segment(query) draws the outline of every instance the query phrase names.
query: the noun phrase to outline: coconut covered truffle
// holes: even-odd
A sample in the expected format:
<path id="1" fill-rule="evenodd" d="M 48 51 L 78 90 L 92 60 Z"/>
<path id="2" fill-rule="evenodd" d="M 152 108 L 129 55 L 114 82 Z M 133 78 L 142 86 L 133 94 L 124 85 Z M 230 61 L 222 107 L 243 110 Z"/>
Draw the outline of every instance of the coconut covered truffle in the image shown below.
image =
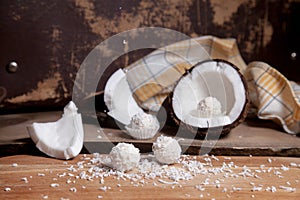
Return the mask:
<path id="1" fill-rule="evenodd" d="M 201 116 L 208 117 L 221 115 L 221 103 L 214 97 L 213 97 L 210 96 L 205 98 L 198 103 L 197 110 Z"/>
<path id="2" fill-rule="evenodd" d="M 134 115 L 131 120 L 130 127 L 134 129 L 154 129 L 158 126 L 158 122 L 155 116 L 142 112 L 139 113 Z"/>
<path id="3" fill-rule="evenodd" d="M 157 138 L 156 142 L 153 143 L 152 149 L 154 153 L 154 155 L 159 162 L 166 164 L 172 164 L 176 162 L 177 162 L 180 157 L 181 153 L 181 148 L 178 142 L 174 139 L 170 137 L 165 136 L 161 136 Z"/>
<path id="4" fill-rule="evenodd" d="M 153 137 L 157 132 L 159 128 L 159 123 L 156 117 L 153 115 L 142 112 L 135 114 L 132 118 L 130 124 L 126 126 L 125 127 L 128 132 L 128 134 L 137 139 L 148 139 Z"/>
<path id="5" fill-rule="evenodd" d="M 115 169 L 122 172 L 129 171 L 136 167 L 138 164 L 140 160 L 140 156 L 139 149 L 134 147 L 132 144 L 122 143 L 117 143 L 119 144 L 114 147 L 113 147 L 109 155 L 111 160 L 111 161 L 110 165 Z"/>

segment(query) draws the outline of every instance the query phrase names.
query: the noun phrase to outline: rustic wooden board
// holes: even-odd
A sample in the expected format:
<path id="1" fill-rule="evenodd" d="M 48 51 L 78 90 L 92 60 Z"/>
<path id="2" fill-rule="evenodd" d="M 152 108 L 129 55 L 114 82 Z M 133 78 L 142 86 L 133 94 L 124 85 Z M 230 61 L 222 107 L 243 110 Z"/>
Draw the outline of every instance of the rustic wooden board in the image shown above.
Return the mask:
<path id="1" fill-rule="evenodd" d="M 112 176 L 106 177 L 101 185 L 99 177 L 89 181 L 84 179 L 76 179 L 76 176 L 82 171 L 86 171 L 91 165 L 87 165 L 76 172 L 72 172 L 67 170 L 72 164 L 77 169 L 76 165 L 78 161 L 89 162 L 81 155 L 70 161 L 65 161 L 37 156 L 19 155 L 6 157 L 0 158 L 0 199 L 100 199 L 199 199 L 278 199 L 299 199 L 300 195 L 300 168 L 296 166 L 290 167 L 290 163 L 300 164 L 300 158 L 276 157 L 217 157 L 219 161 L 215 160 L 210 157 L 212 166 L 204 166 L 208 168 L 212 167 L 217 168 L 221 167 L 223 162 L 228 163 L 233 162 L 236 166 L 231 173 L 240 173 L 245 165 L 249 171 L 259 174 L 259 177 L 232 177 L 224 178 L 225 172 L 203 175 L 198 175 L 187 181 L 178 181 L 178 184 L 172 185 L 159 182 L 157 177 L 154 180 L 146 179 L 145 183 L 137 185 L 134 181 L 118 179 Z M 199 190 L 195 186 L 204 182 L 206 178 L 209 178 L 209 185 L 202 184 L 204 191 Z M 262 166 L 260 165 L 265 165 L 265 169 L 274 169 L 269 173 L 258 173 Z M 288 187 L 295 188 L 295 192 L 290 192 L 280 189 L 280 185 Z M 194 160 L 205 163 L 203 156 L 197 156 Z M 266 191 L 267 187 L 276 186 L 276 192 Z M 256 187 L 262 187 L 262 191 L 252 191 L 255 184 Z M 219 188 L 214 184 L 215 180 L 221 180 Z M 50 187 L 51 183 L 58 183 L 59 187 Z M 280 171 L 282 177 L 273 173 L 275 170 Z M 111 187 L 105 191 L 100 190 L 99 187 Z M 287 171 L 281 170 L 282 165 L 287 166 Z M 76 188 L 77 192 L 70 191 L 71 188 Z M 179 164 L 175 164 L 176 169 L 182 166 Z M 241 189 L 240 191 L 232 189 L 235 187 Z M 5 188 L 10 188 L 12 191 L 5 191 Z M 26 182 L 21 178 L 26 178 L 28 182 Z M 66 183 L 69 178 L 71 183 Z M 13 167 L 13 163 L 18 165 Z M 155 187 L 154 182 L 158 184 Z M 272 162 L 268 162 L 270 158 Z M 224 188 L 228 189 L 224 192 Z M 87 155 L 85 158 L 91 156 Z"/>
<path id="2" fill-rule="evenodd" d="M 175 30 L 192 37 L 207 35 L 213 35 L 224 38 L 236 38 L 241 54 L 247 63 L 256 60 L 267 62 L 281 72 L 289 79 L 300 82 L 299 38 L 299 11 L 300 5 L 299 0 L 255 1 L 237 0 L 233 1 L 219 0 L 193 0 L 185 1 L 153 0 L 143 0 L 133 1 L 129 0 L 115 1 L 99 0 L 95 1 L 85 0 L 72 0 L 64 1 L 54 0 L 51 4 L 46 0 L 29 0 L 23 1 L 12 0 L 0 2 L 0 43 L 3 50 L 0 55 L 0 107 L 7 112 L 37 111 L 62 108 L 71 98 L 76 74 L 81 64 L 90 51 L 100 43 L 113 36 L 127 30 L 143 27 L 161 27 Z M 126 66 L 139 58 L 141 54 L 133 52 L 116 59 L 115 61 L 101 78 L 99 83 L 100 91 L 113 71 L 120 67 Z M 16 73 L 6 73 L 5 66 L 11 61 L 15 61 L 20 65 Z M 115 45 L 107 45 L 107 53 L 115 50 Z M 132 37 L 136 40 L 136 33 Z M 296 57 L 290 56 L 294 52 Z M 95 80 L 85 80 L 91 82 Z"/>
<path id="3" fill-rule="evenodd" d="M 248 120 L 233 130 L 227 137 L 211 142 L 215 143 L 211 153 L 215 155 L 245 155 L 292 156 L 300 156 L 300 137 L 289 135 L 281 130 L 277 125 L 271 122 L 258 120 Z M 27 132 L 26 126 L 34 122 L 47 122 L 54 121 L 60 118 L 62 112 L 45 112 L 41 113 L 34 113 L 7 115 L 0 116 L 0 146 L 1 156 L 22 153 L 39 154 L 38 150 L 36 149 Z M 93 124 L 84 124 L 85 134 L 83 153 L 94 152 L 108 153 L 113 145 L 119 142 L 125 142 L 132 143 L 141 149 L 142 153 L 151 151 L 152 144 L 155 138 L 148 140 L 134 140 L 123 131 L 118 129 L 106 128 L 102 128 Z M 184 151 L 189 154 L 199 154 L 200 146 L 207 147 L 207 143 L 202 140 L 193 138 L 193 135 L 187 135 L 177 134 L 177 130 L 169 127 L 160 132 L 157 136 L 161 134 L 169 135 L 178 138 L 181 145 Z"/>

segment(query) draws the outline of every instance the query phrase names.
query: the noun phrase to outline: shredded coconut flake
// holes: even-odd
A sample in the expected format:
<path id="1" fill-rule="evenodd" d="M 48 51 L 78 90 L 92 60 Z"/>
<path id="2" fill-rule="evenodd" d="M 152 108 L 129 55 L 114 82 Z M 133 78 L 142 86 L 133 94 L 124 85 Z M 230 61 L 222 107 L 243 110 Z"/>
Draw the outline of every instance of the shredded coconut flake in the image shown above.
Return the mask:
<path id="1" fill-rule="evenodd" d="M 38 176 L 43 177 L 46 175 L 43 173 L 38 173 Z"/>
<path id="2" fill-rule="evenodd" d="M 262 187 L 257 187 L 255 186 L 250 190 L 254 192 L 255 191 L 262 191 Z"/>
<path id="3" fill-rule="evenodd" d="M 59 187 L 59 184 L 57 183 L 51 183 L 50 186 L 53 187 Z"/>
<path id="4" fill-rule="evenodd" d="M 296 190 L 296 188 L 289 187 L 283 186 L 279 186 L 280 189 L 282 189 L 287 192 L 295 192 Z"/>
<path id="5" fill-rule="evenodd" d="M 20 179 L 26 183 L 28 183 L 28 179 L 25 177 L 24 177 Z"/>
<path id="6" fill-rule="evenodd" d="M 239 167 L 235 163 L 224 158 L 224 161 L 220 161 L 222 157 L 218 158 L 213 156 L 205 156 L 200 160 L 195 156 L 182 155 L 178 160 L 178 164 L 172 165 L 163 164 L 157 161 L 153 155 L 143 155 L 139 162 L 138 162 L 134 171 L 127 172 L 114 169 L 103 165 L 105 159 L 107 159 L 107 155 L 94 154 L 92 155 L 87 155 L 74 165 L 67 166 L 66 173 L 57 174 L 58 179 L 66 176 L 66 183 L 75 183 L 75 178 L 90 181 L 95 181 L 103 186 L 98 189 L 104 192 L 111 189 L 111 187 L 103 185 L 107 177 L 112 177 L 116 180 L 127 181 L 134 187 L 142 187 L 148 184 L 155 186 L 158 186 L 157 182 L 170 186 L 162 186 L 165 188 L 167 187 L 171 189 L 180 188 L 189 180 L 193 180 L 196 176 L 203 175 L 204 178 L 193 187 L 200 192 L 206 191 L 206 187 L 214 186 L 217 188 L 221 188 L 223 194 L 230 197 L 229 193 L 245 190 L 244 188 L 232 186 L 231 190 L 221 186 L 226 185 L 227 178 L 234 178 L 238 181 L 246 179 L 250 181 L 251 188 L 250 190 L 254 192 L 261 191 L 265 191 L 275 193 L 280 189 L 289 192 L 295 192 L 296 188 L 290 187 L 294 182 L 285 181 L 287 186 L 264 186 L 258 182 L 262 179 L 257 174 L 261 175 L 263 177 L 268 173 L 272 172 L 272 174 L 268 174 L 268 176 L 272 176 L 278 179 L 283 177 L 281 174 L 289 168 L 283 164 L 278 167 L 270 167 L 268 168 L 264 165 L 258 165 L 254 168 L 245 166 Z M 52 183 L 50 187 L 59 187 L 58 183 Z M 75 187 L 70 189 L 70 191 L 75 192 L 77 191 Z M 292 167 L 299 164 L 288 164 Z M 116 187 L 122 187 L 119 182 Z M 218 162 L 218 166 L 212 164 Z M 202 198 L 204 194 L 200 194 L 200 198 Z M 120 188 L 116 190 L 122 192 Z"/>
<path id="7" fill-rule="evenodd" d="M 286 171 L 290 170 L 288 169 L 290 168 L 284 165 L 281 165 L 281 170 Z"/>

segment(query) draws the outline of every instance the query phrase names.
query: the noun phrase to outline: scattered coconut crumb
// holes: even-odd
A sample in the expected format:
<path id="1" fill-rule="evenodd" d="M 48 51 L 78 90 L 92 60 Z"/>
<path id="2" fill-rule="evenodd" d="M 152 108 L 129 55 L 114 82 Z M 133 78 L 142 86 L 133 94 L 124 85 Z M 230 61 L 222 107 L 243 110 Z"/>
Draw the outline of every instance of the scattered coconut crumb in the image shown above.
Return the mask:
<path id="1" fill-rule="evenodd" d="M 24 177 L 20 179 L 26 183 L 28 183 L 28 181 L 26 177 Z"/>
<path id="2" fill-rule="evenodd" d="M 217 156 L 211 155 L 212 159 L 217 160 L 215 161 L 219 161 L 219 158 L 215 157 Z"/>
<path id="3" fill-rule="evenodd" d="M 280 189 L 282 189 L 287 192 L 295 192 L 296 190 L 296 188 L 289 187 L 283 186 L 279 186 Z"/>
<path id="4" fill-rule="evenodd" d="M 100 195 L 97 196 L 98 199 L 102 199 L 104 197 Z"/>
<path id="5" fill-rule="evenodd" d="M 262 191 L 262 187 L 257 187 L 255 186 L 250 190 L 254 192 L 255 191 Z"/>
<path id="6" fill-rule="evenodd" d="M 3 191 L 7 191 L 5 192 L 10 191 L 11 191 L 11 188 L 7 187 L 3 189 L 5 190 Z"/>
<path id="7" fill-rule="evenodd" d="M 179 183 L 175 181 L 171 182 L 165 181 L 161 179 L 158 179 L 159 182 L 165 184 L 177 184 Z"/>
<path id="8" fill-rule="evenodd" d="M 241 191 L 242 189 L 243 188 L 234 187 L 233 186 L 232 191 Z"/>
<path id="9" fill-rule="evenodd" d="M 281 168 L 280 169 L 284 171 L 288 171 L 289 169 L 290 168 L 284 165 L 281 165 Z"/>
<path id="10" fill-rule="evenodd" d="M 299 166 L 295 163 L 291 162 L 290 165 L 292 167 L 296 167 Z"/>
<path id="11" fill-rule="evenodd" d="M 78 190 L 74 187 L 73 187 L 69 189 L 71 190 L 69 191 L 76 193 L 77 191 Z"/>
<path id="12" fill-rule="evenodd" d="M 106 157 L 97 153 L 90 155 L 84 155 L 78 163 L 66 167 L 65 172 L 60 172 L 56 177 L 52 179 L 54 181 L 64 177 L 64 181 L 68 184 L 76 183 L 76 179 L 82 179 L 88 181 L 95 181 L 100 185 L 99 190 L 105 192 L 112 188 L 104 185 L 106 178 L 111 177 L 117 180 L 126 181 L 135 187 L 142 187 L 148 184 L 152 184 L 156 186 L 164 184 L 163 188 L 175 189 L 183 187 L 187 181 L 194 179 L 197 176 L 202 175 L 204 178 L 195 185 L 195 189 L 203 193 L 207 188 L 215 187 L 220 188 L 220 192 L 224 193 L 224 196 L 231 198 L 230 193 L 243 190 L 255 192 L 260 191 L 265 191 L 274 193 L 280 190 L 287 192 L 295 192 L 296 188 L 290 186 L 295 182 L 285 180 L 286 186 L 266 186 L 259 184 L 258 180 L 267 175 L 265 173 L 278 179 L 283 177 L 290 167 L 298 167 L 297 163 L 282 164 L 277 167 L 267 167 L 264 165 L 259 165 L 254 168 L 245 166 L 238 166 L 232 161 L 230 157 L 224 157 L 223 162 L 221 157 L 210 156 L 206 155 L 200 160 L 195 156 L 182 155 L 178 160 L 178 164 L 174 165 L 169 165 L 158 162 L 153 155 L 142 155 L 140 160 L 134 170 L 129 172 L 108 167 L 103 164 Z M 250 189 L 232 186 L 231 190 L 225 187 L 227 178 L 231 178 L 244 179 L 248 180 L 251 187 Z M 122 192 L 120 183 L 116 183 L 117 191 Z M 59 187 L 59 183 L 51 183 L 50 187 Z M 74 193 L 78 190 L 72 186 L 69 190 Z M 27 176 L 20 179 L 25 182 L 28 182 Z M 215 167 L 215 161 L 219 161 L 219 165 Z M 42 173 L 38 173 L 37 176 L 46 176 Z M 185 194 L 185 198 L 192 197 L 188 194 Z M 204 194 L 199 194 L 200 199 L 204 197 Z M 4 191 L 10 191 L 11 189 L 7 187 Z M 77 187 L 87 188 L 83 185 Z M 300 180 L 294 180 L 297 184 Z M 44 199 L 49 198 L 45 194 Z M 103 198 L 100 194 L 97 198 Z M 211 196 L 207 192 L 206 196 Z M 253 194 L 251 197 L 254 198 Z"/>
<path id="13" fill-rule="evenodd" d="M 57 183 L 51 183 L 50 186 L 53 187 L 59 187 L 59 184 Z"/>
<path id="14" fill-rule="evenodd" d="M 12 167 L 17 167 L 19 165 L 16 163 L 11 164 Z"/>
<path id="15" fill-rule="evenodd" d="M 194 187 L 200 191 L 204 191 L 206 189 L 204 188 L 200 185 L 197 185 Z"/>
<path id="16" fill-rule="evenodd" d="M 275 186 L 271 186 L 271 192 L 273 192 L 273 193 L 277 191 L 276 187 Z"/>
<path id="17" fill-rule="evenodd" d="M 48 199 L 48 197 L 49 196 L 45 195 L 44 194 L 43 199 Z"/>
<path id="18" fill-rule="evenodd" d="M 105 191 L 104 192 L 108 190 L 108 187 L 106 186 L 102 186 L 104 187 L 100 187 L 99 190 Z"/>

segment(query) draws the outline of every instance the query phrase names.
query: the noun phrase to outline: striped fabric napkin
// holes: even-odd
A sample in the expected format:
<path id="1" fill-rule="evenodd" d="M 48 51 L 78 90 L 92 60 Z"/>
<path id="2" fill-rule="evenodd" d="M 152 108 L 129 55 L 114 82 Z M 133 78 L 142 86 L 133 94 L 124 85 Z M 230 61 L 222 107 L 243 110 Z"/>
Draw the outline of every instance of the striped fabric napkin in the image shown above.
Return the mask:
<path id="1" fill-rule="evenodd" d="M 282 125 L 286 132 L 293 134 L 300 132 L 300 86 L 293 82 L 289 81 L 275 69 L 265 63 L 259 62 L 252 62 L 247 66 L 241 56 L 235 38 L 223 39 L 211 36 L 204 36 L 178 42 L 156 50 L 148 55 L 125 68 L 126 75 L 128 83 L 138 104 L 145 109 L 157 111 L 165 99 L 173 89 L 177 82 L 187 70 L 199 62 L 210 59 L 223 59 L 229 61 L 239 68 L 241 73 L 245 75 L 250 89 L 250 99 L 252 103 L 257 109 L 257 116 L 262 119 L 270 119 Z"/>
<path id="2" fill-rule="evenodd" d="M 182 41 L 154 51 L 148 55 L 125 68 L 128 83 L 138 104 L 142 107 L 149 110 L 157 110 L 161 105 L 165 99 L 172 90 L 176 83 L 182 76 L 185 72 L 197 63 L 205 60 L 217 58 L 226 60 L 234 64 L 240 68 L 242 72 L 246 70 L 246 65 L 240 55 L 235 39 L 222 39 L 210 36 L 201 37 Z"/>
<path id="3" fill-rule="evenodd" d="M 287 80 L 282 74 L 272 67 L 266 63 L 262 62 L 251 62 L 248 67 L 244 75 L 246 77 L 248 85 L 250 97 L 252 103 L 257 109 L 257 116 L 261 119 L 267 119 L 272 120 L 282 125 L 283 129 L 288 133 L 293 134 L 300 132 L 300 86 L 294 82 Z"/>

